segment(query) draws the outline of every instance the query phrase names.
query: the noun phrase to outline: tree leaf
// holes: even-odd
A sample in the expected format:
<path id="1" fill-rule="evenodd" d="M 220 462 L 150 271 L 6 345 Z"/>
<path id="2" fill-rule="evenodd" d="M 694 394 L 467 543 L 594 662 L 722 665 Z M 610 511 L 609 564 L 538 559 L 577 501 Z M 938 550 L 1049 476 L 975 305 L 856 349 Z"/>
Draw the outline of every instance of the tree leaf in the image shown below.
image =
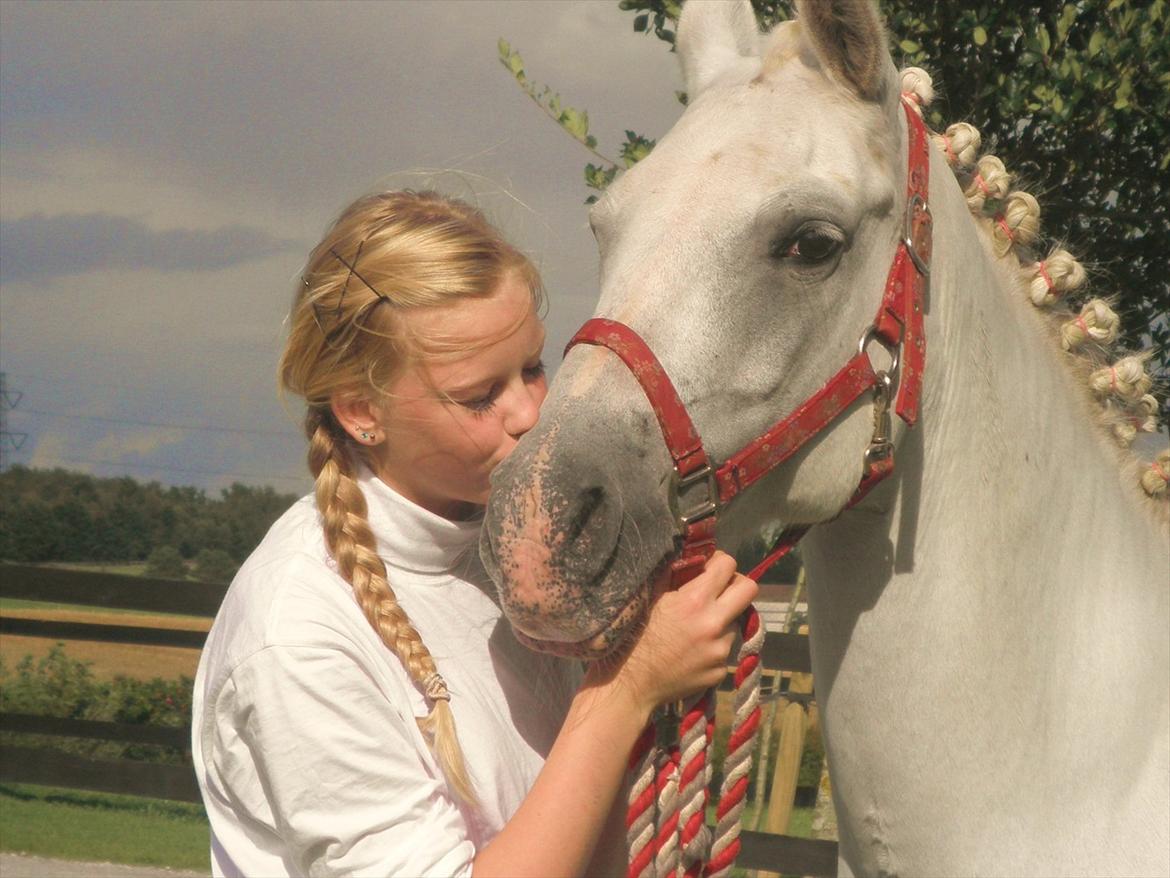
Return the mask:
<path id="1" fill-rule="evenodd" d="M 1070 28 L 1076 19 L 1077 15 L 1077 7 L 1071 3 L 1064 6 L 1060 17 L 1057 22 L 1057 42 L 1063 42 L 1064 41 Z"/>
<path id="2" fill-rule="evenodd" d="M 583 143 L 588 134 L 588 118 L 586 113 L 572 108 L 565 108 L 561 113 L 558 119 L 563 128 Z"/>
<path id="3" fill-rule="evenodd" d="M 978 26 L 973 29 L 972 36 L 974 43 L 978 46 L 982 46 L 986 44 L 988 38 L 986 30 L 982 26 Z"/>

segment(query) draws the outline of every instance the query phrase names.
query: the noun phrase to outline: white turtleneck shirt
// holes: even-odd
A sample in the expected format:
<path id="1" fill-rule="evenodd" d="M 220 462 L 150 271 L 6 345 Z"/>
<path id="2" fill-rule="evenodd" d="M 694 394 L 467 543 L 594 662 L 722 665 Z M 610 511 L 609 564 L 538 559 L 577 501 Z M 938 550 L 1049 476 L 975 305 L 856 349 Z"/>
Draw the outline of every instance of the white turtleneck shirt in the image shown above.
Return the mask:
<path id="1" fill-rule="evenodd" d="M 459 806 L 415 722 L 428 711 L 425 699 L 396 656 L 377 636 L 327 551 L 313 497 L 301 499 L 277 521 L 234 579 L 210 632 L 194 683 L 192 756 L 211 825 L 211 867 L 215 876 L 469 876 L 474 855 L 503 827 L 529 791 L 555 739 L 581 678 L 579 664 L 529 651 L 515 640 L 477 556 L 480 521 L 450 522 L 411 503 L 366 471 L 358 478 L 391 586 L 447 682 L 460 742 L 480 805 L 474 810 Z"/>

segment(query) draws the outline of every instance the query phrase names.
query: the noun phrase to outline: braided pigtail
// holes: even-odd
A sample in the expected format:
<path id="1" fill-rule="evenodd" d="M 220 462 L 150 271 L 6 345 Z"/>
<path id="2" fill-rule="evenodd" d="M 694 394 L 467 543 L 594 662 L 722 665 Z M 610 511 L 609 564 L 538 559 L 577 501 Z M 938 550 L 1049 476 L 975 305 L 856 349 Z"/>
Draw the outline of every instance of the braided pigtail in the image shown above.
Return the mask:
<path id="1" fill-rule="evenodd" d="M 344 434 L 335 427 L 331 414 L 323 407 L 310 406 L 304 422 L 309 441 L 308 463 L 315 480 L 315 493 L 322 520 L 326 542 L 342 576 L 351 584 L 359 606 L 383 642 L 397 655 L 413 681 L 423 689 L 431 711 L 417 723 L 458 798 L 474 807 L 476 798 L 457 737 L 448 689 L 421 637 L 398 602 L 389 582 L 385 565 L 377 553 L 375 540 L 367 521 L 367 506 L 356 477 Z"/>
<path id="2" fill-rule="evenodd" d="M 401 190 L 364 195 L 345 209 L 311 253 L 300 279 L 289 320 L 289 334 L 280 365 L 280 386 L 305 400 L 309 468 L 315 480 L 315 494 L 327 548 L 369 623 L 426 697 L 429 713 L 417 723 L 456 797 L 473 808 L 478 804 L 456 732 L 448 688 L 423 640 L 397 599 L 368 521 L 367 506 L 355 473 L 359 459 L 377 473 L 380 456 L 389 450 L 376 442 L 373 432 L 337 421 L 335 403 L 360 400 L 383 417 L 391 417 L 385 404 L 395 381 L 409 365 L 430 355 L 410 329 L 414 310 L 490 296 L 506 278 L 517 276 L 528 285 L 536 308 L 543 297 L 539 276 L 530 260 L 508 243 L 476 208 L 435 192 Z"/>

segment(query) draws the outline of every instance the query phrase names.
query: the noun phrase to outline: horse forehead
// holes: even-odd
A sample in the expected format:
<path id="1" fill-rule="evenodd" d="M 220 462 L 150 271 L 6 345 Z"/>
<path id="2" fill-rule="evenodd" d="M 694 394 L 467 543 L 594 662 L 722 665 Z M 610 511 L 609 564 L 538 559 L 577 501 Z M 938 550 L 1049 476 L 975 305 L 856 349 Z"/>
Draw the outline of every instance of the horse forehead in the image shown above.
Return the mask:
<path id="1" fill-rule="evenodd" d="M 614 198 L 603 208 L 610 215 L 626 214 L 626 204 L 658 211 L 678 203 L 688 205 L 688 211 L 700 204 L 739 210 L 751 201 L 758 203 L 801 180 L 818 177 L 840 186 L 847 195 L 863 198 L 873 190 L 883 190 L 890 164 L 887 154 L 895 141 L 881 129 L 881 113 L 865 107 L 817 81 L 815 73 L 795 63 L 764 78 L 721 86 L 700 97 L 650 155 L 614 186 Z M 872 198 L 879 201 L 885 193 L 873 191 Z"/>

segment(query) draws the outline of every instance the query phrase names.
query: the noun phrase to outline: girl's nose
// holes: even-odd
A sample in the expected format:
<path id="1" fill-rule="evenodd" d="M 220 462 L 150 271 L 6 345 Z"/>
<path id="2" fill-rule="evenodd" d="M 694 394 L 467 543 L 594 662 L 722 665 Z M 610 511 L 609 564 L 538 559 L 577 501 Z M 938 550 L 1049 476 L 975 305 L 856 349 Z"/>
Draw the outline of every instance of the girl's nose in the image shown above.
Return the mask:
<path id="1" fill-rule="evenodd" d="M 547 392 L 546 383 L 542 380 L 531 383 L 522 382 L 513 395 L 512 404 L 504 424 L 505 428 L 509 435 L 518 438 L 528 431 L 536 424 L 539 414 L 540 407 Z"/>

